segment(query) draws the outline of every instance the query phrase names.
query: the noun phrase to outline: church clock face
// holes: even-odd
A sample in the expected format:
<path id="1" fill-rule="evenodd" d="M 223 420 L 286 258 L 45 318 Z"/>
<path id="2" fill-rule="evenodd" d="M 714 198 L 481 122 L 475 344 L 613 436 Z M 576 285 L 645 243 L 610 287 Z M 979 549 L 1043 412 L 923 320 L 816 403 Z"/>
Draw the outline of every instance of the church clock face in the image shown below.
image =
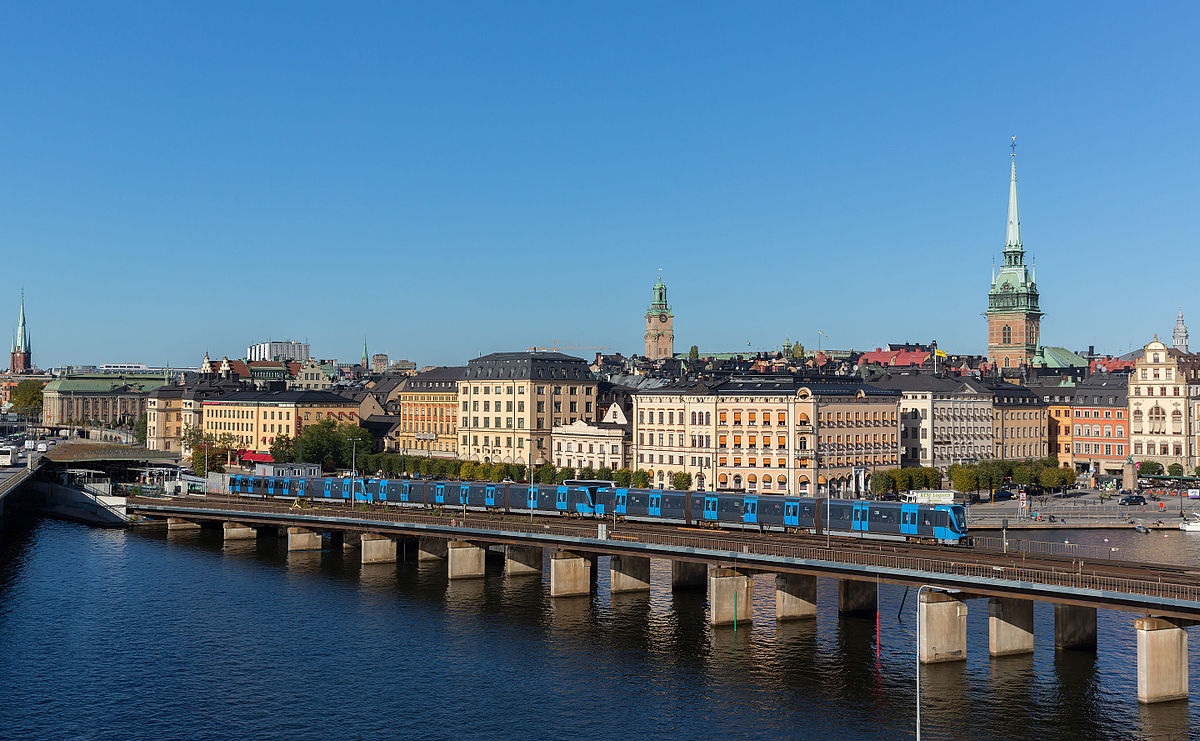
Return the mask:
<path id="1" fill-rule="evenodd" d="M 666 323 L 667 319 L 667 315 L 663 314 L 659 316 L 659 319 L 661 323 Z"/>

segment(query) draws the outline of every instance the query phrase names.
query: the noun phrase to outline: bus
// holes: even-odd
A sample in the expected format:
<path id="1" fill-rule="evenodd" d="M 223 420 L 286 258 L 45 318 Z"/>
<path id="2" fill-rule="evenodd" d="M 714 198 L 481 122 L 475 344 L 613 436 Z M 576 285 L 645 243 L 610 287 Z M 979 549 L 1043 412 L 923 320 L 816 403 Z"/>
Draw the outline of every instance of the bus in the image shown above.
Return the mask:
<path id="1" fill-rule="evenodd" d="M 19 454 L 15 448 L 4 448 L 0 450 L 0 466 L 9 467 L 19 465 Z"/>

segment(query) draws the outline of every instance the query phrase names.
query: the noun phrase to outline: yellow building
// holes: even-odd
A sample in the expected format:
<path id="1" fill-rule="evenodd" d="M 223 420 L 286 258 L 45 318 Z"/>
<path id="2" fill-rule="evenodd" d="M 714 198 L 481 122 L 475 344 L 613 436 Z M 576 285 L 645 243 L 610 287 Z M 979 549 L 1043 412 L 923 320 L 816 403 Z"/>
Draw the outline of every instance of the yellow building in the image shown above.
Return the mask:
<path id="1" fill-rule="evenodd" d="M 396 399 L 399 405 L 399 427 L 394 433 L 396 438 L 395 449 L 400 453 L 450 457 L 457 457 L 458 443 L 458 383 L 466 377 L 466 366 L 433 368 L 407 379 L 401 385 Z"/>
<path id="2" fill-rule="evenodd" d="M 285 391 L 271 392 L 246 391 L 230 393 L 202 401 L 203 431 L 216 436 L 231 435 L 239 449 L 246 452 L 267 453 L 275 438 L 285 434 L 294 439 L 299 436 L 305 426 L 326 420 L 358 425 L 358 402 L 327 391 Z"/>

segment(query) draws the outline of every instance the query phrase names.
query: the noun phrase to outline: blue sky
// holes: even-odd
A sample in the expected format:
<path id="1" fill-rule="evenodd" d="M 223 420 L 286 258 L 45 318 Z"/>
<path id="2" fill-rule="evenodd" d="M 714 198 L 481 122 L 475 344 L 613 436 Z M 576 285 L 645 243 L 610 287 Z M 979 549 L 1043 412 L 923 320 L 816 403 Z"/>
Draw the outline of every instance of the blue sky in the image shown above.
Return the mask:
<path id="1" fill-rule="evenodd" d="M 124 362 L 196 364 L 205 351 L 239 357 L 258 338 L 307 338 L 320 357 L 357 358 L 365 334 L 371 349 L 426 364 L 460 363 L 477 354 L 553 343 L 639 352 L 650 286 L 661 267 L 676 316 L 677 349 L 777 348 L 787 335 L 805 344 L 868 349 L 892 341 L 937 339 L 949 351 L 982 352 L 990 264 L 1004 244 L 1009 137 L 1016 134 L 1024 243 L 1037 261 L 1045 343 L 1120 352 L 1170 330 L 1180 304 L 1200 337 L 1200 304 L 1193 289 L 1199 196 L 1196 5 L 904 3 L 213 3 L 7 4 L 0 8 L 0 275 L 0 327 L 15 323 L 17 294 L 24 286 L 37 364 Z"/>

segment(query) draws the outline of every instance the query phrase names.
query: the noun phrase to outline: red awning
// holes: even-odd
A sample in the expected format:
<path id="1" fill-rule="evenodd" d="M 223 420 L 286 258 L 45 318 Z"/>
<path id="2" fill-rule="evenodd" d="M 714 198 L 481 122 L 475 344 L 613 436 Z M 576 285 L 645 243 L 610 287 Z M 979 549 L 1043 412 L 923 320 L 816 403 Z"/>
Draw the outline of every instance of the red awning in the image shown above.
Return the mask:
<path id="1" fill-rule="evenodd" d="M 241 456 L 242 461 L 271 463 L 275 462 L 270 454 L 246 453 Z"/>

